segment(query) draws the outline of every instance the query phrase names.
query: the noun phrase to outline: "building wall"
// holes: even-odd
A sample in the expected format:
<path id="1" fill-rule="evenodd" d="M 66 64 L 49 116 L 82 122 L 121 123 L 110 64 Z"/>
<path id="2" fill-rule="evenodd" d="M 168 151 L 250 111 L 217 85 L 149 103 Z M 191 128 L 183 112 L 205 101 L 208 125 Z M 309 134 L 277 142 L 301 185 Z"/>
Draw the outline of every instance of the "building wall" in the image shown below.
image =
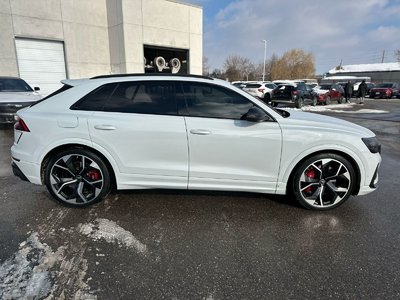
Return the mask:
<path id="1" fill-rule="evenodd" d="M 0 0 L 0 75 L 18 76 L 18 69 L 14 37 L 23 37 L 50 40 L 64 41 L 67 73 L 69 78 L 89 77 L 100 74 L 135 72 L 144 72 L 143 51 L 143 44 L 185 49 L 189 49 L 190 64 L 190 74 L 202 74 L 202 8 L 184 4 L 171 0 L 38 0 L 33 1 L 19 0 Z"/>
<path id="2" fill-rule="evenodd" d="M 14 37 L 24 37 L 48 40 L 56 40 L 64 42 L 67 72 L 71 78 L 88 77 L 97 74 L 110 73 L 110 63 L 106 0 L 81 1 L 77 0 L 37 0 L 30 2 L 23 0 L 0 0 L 1 13 L 0 18 L 0 39 L 2 43 L 0 54 L 1 74 L 18 76 L 17 60 L 15 50 Z"/>
<path id="3" fill-rule="evenodd" d="M 144 60 L 143 45 L 166 47 L 184 49 L 189 49 L 189 65 L 191 74 L 202 74 L 202 9 L 199 7 L 188 5 L 173 1 L 157 0 L 107 0 L 109 33 L 110 39 L 110 46 L 111 68 L 113 73 L 126 72 L 130 73 L 143 72 L 144 66 Z"/>

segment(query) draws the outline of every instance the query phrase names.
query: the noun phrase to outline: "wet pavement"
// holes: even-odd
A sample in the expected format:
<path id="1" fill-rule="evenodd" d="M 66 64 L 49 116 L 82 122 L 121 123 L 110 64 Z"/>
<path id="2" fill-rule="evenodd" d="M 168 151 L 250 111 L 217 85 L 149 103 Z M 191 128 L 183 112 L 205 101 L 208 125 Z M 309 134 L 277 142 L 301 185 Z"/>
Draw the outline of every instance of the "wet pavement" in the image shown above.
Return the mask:
<path id="1" fill-rule="evenodd" d="M 230 299 L 400 299 L 400 197 L 398 192 L 400 161 L 400 100 L 388 100 L 367 100 L 363 106 L 354 105 L 346 109 L 351 112 L 333 112 L 328 110 L 319 112 L 346 119 L 369 128 L 376 132 L 383 145 L 379 189 L 372 194 L 351 198 L 339 208 L 325 212 L 314 212 L 303 209 L 287 197 L 244 193 L 161 191 L 132 191 L 109 195 L 105 201 L 85 209 L 66 208 L 51 200 L 45 188 L 24 182 L 11 175 L 9 150 L 13 139 L 11 128 L 0 128 L 0 298 L 18 299 L 31 297 L 57 299 Z M 389 113 L 360 113 L 360 109 L 383 110 Z"/>

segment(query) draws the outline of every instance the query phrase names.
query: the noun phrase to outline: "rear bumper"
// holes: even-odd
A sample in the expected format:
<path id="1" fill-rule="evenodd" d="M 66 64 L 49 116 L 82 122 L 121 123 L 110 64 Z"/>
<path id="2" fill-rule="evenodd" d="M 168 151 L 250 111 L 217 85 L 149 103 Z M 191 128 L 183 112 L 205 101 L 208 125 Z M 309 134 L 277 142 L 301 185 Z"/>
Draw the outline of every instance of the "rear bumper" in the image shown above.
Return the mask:
<path id="1" fill-rule="evenodd" d="M 30 181 L 27 178 L 16 164 L 15 162 L 12 162 L 11 166 L 12 168 L 13 174 L 18 177 L 22 180 L 25 181 Z"/>
<path id="2" fill-rule="evenodd" d="M 12 164 L 11 164 L 14 175 L 22 179 L 23 180 L 28 181 L 34 184 L 41 185 L 42 185 L 40 171 L 40 165 L 28 162 L 24 162 L 24 161 L 13 158 Z"/>

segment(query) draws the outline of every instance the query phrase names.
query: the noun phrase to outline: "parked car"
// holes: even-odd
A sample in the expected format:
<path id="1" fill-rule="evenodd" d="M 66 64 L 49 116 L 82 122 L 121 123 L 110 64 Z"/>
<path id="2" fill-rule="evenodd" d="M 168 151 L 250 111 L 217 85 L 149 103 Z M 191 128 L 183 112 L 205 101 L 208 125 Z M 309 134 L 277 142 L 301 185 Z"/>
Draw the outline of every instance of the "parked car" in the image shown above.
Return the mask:
<path id="1" fill-rule="evenodd" d="M 253 96 L 258 98 L 262 100 L 266 103 L 269 103 L 271 100 L 273 91 L 277 86 L 271 82 L 259 82 L 257 83 L 250 83 L 246 84 L 243 90 Z"/>
<path id="2" fill-rule="evenodd" d="M 358 90 L 359 86 L 361 83 L 362 82 L 358 82 L 354 84 L 354 87 L 352 95 L 355 97 L 359 96 L 358 95 Z M 371 88 L 374 88 L 375 86 L 376 85 L 370 82 L 366 82 L 367 86 L 366 96 L 367 95 L 369 95 Z"/>
<path id="3" fill-rule="evenodd" d="M 342 87 L 340 85 L 336 84 L 321 84 L 316 92 L 318 96 L 318 102 L 326 105 L 330 105 L 332 100 L 336 101 L 339 103 L 343 103 L 343 97 L 344 91 Z"/>
<path id="4" fill-rule="evenodd" d="M 393 97 L 397 97 L 400 98 L 400 96 L 399 87 L 397 83 L 392 82 L 388 82 L 386 83 L 382 83 L 376 84 L 376 86 L 370 90 L 370 93 L 369 97 L 372 98 L 387 98 L 389 99 Z"/>
<path id="5" fill-rule="evenodd" d="M 12 77 L 0 76 L 0 123 L 15 123 L 15 115 L 18 110 L 30 105 L 41 99 L 41 96 L 36 92 L 40 90 L 37 86 L 33 89 L 23 80 L 16 77 Z"/>
<path id="6" fill-rule="evenodd" d="M 233 85 L 241 89 L 242 89 L 246 86 L 245 82 L 241 81 L 235 81 L 231 83 Z"/>
<path id="7" fill-rule="evenodd" d="M 11 149 L 12 167 L 15 175 L 34 184 L 45 185 L 53 198 L 64 204 L 74 206 L 86 206 L 99 201 L 107 195 L 112 187 L 122 190 L 129 189 L 169 188 L 187 190 L 214 190 L 241 191 L 280 194 L 293 193 L 300 204 L 309 209 L 325 210 L 339 206 L 351 195 L 362 195 L 375 191 L 378 179 L 378 168 L 381 162 L 380 145 L 373 132 L 363 127 L 336 118 L 297 111 L 275 109 L 224 81 L 195 75 L 180 75 L 126 74 L 100 76 L 84 81 L 71 81 L 50 97 L 17 113 L 18 121 L 15 125 L 15 142 Z"/>
<path id="8" fill-rule="evenodd" d="M 274 89 L 272 96 L 271 104 L 275 107 L 280 103 L 283 103 L 289 105 L 293 105 L 297 108 L 301 108 L 304 105 L 310 104 L 314 106 L 317 104 L 317 97 L 316 93 L 312 90 L 308 89 L 304 83 L 298 84 L 283 84 Z"/>

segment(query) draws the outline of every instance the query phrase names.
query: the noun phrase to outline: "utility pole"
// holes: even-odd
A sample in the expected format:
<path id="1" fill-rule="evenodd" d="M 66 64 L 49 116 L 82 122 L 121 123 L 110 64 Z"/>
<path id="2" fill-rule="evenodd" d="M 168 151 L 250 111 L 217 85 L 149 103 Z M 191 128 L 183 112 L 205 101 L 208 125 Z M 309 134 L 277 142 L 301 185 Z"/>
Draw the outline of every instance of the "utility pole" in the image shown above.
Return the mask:
<path id="1" fill-rule="evenodd" d="M 265 75 L 266 59 L 266 53 L 267 41 L 265 40 L 263 40 L 264 44 L 264 61 L 263 70 L 263 74 L 262 81 L 265 81 Z"/>
<path id="2" fill-rule="evenodd" d="M 382 59 L 381 63 L 385 62 L 384 61 L 385 54 L 385 50 L 383 50 Z"/>

